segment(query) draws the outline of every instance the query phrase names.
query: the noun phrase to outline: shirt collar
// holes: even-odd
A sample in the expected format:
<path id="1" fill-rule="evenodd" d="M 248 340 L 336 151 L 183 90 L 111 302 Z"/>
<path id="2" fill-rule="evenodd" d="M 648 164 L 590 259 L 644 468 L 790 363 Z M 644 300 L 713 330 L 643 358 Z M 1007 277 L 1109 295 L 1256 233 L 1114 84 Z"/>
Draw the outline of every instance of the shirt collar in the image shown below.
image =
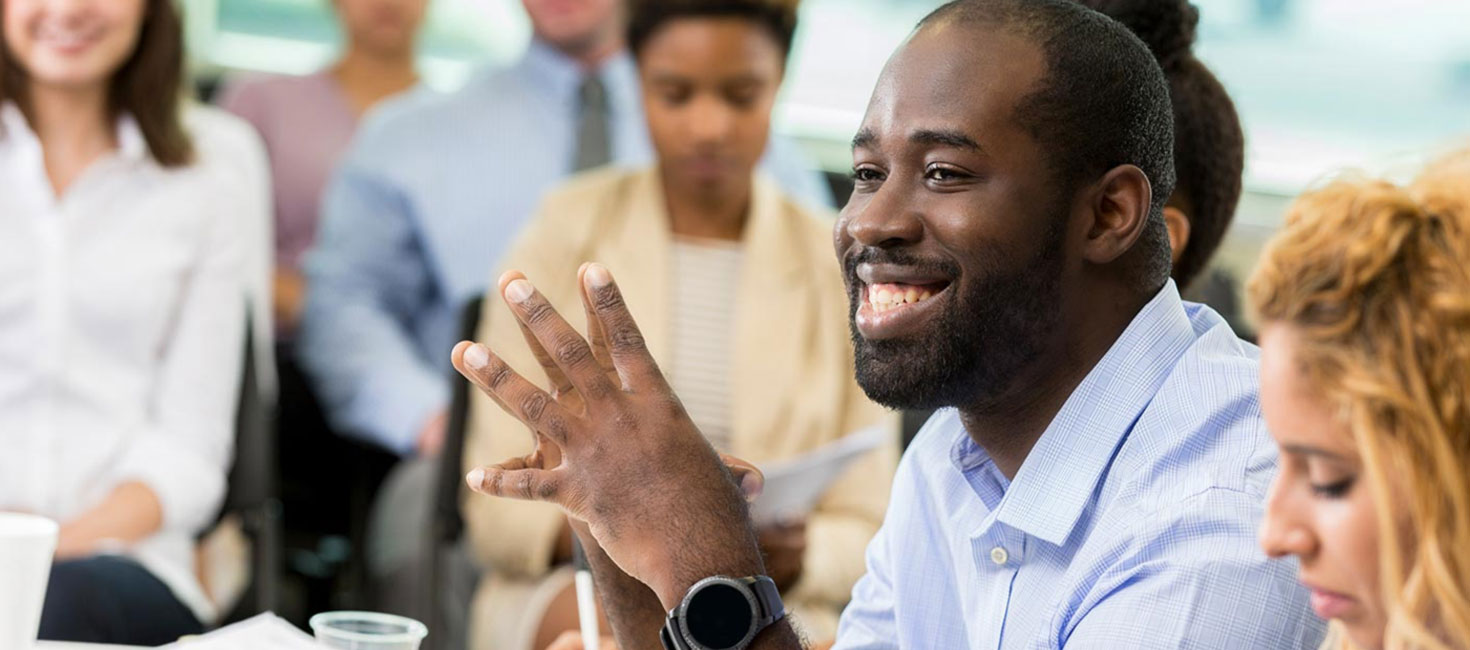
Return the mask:
<path id="1" fill-rule="evenodd" d="M 995 520 L 1055 545 L 1062 545 L 1087 510 L 1097 487 L 1108 471 L 1115 454 L 1141 414 L 1196 337 L 1172 279 L 1143 308 L 1071 395 L 1023 462 L 998 509 Z"/>
<path id="2" fill-rule="evenodd" d="M 19 146 L 30 148 L 39 148 L 39 144 L 27 121 L 18 106 L 13 102 L 7 101 L 0 105 L 0 132 L 7 139 Z"/>
<path id="3" fill-rule="evenodd" d="M 533 85 L 546 91 L 559 100 L 566 100 L 573 107 L 585 73 L 580 64 L 539 38 L 533 38 L 529 47 L 516 67 L 522 76 Z M 636 66 L 630 53 L 625 48 L 604 62 L 595 72 L 607 88 L 611 101 L 609 105 L 613 111 L 622 110 L 641 111 L 640 100 L 637 93 L 638 76 Z"/>
<path id="4" fill-rule="evenodd" d="M 138 124 L 131 114 L 124 113 L 117 119 L 115 127 L 118 144 L 117 156 L 130 162 L 146 161 L 151 154 Z M 5 102 L 0 108 L 0 129 L 7 138 L 13 138 L 16 143 L 25 148 L 39 150 L 40 144 L 24 115 L 14 102 Z"/>

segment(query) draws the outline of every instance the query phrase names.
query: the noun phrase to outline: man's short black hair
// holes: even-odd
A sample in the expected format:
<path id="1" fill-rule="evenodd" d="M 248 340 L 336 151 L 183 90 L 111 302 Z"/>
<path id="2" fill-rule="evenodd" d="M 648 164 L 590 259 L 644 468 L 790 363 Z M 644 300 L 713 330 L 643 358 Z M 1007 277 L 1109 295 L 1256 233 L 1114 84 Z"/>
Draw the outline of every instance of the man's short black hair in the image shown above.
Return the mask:
<path id="1" fill-rule="evenodd" d="M 734 18 L 745 19 L 767 30 L 780 49 L 784 58 L 788 58 L 793 44 L 797 21 L 797 0 L 629 0 L 627 42 L 635 57 L 640 56 L 643 48 L 656 31 L 672 20 L 687 18 Z"/>
<path id="2" fill-rule="evenodd" d="M 1038 44 L 1047 65 L 1045 80 L 1017 106 L 1017 120 L 1046 148 L 1056 177 L 1073 188 L 1121 164 L 1139 166 L 1151 182 L 1152 194 L 1148 221 L 1136 246 L 1141 251 L 1135 275 L 1141 289 L 1154 289 L 1166 280 L 1171 270 L 1171 252 L 1163 211 L 1176 183 L 1173 159 L 1173 117 L 1166 77 L 1146 45 L 1122 25 L 1071 0 L 954 0 L 933 11 L 919 26 L 950 20 L 996 26 Z"/>
<path id="3" fill-rule="evenodd" d="M 1174 152 L 1177 182 L 1172 202 L 1186 214 L 1191 226 L 1187 247 L 1173 267 L 1173 276 L 1182 291 L 1205 269 L 1228 229 L 1241 196 L 1244 161 L 1244 132 L 1235 108 L 1223 85 L 1192 52 L 1199 16 L 1198 8 L 1186 0 L 1080 0 L 1083 4 L 1121 22 L 1144 41 L 1157 58 L 1168 80 L 1174 113 Z"/>

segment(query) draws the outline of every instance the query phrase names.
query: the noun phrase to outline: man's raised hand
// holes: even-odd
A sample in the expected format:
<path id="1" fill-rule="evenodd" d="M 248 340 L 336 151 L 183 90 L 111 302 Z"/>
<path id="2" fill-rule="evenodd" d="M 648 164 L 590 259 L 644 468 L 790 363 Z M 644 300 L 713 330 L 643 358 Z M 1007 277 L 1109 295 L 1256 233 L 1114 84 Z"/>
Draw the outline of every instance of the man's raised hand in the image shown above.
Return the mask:
<path id="1" fill-rule="evenodd" d="M 649 353 L 641 333 L 608 271 L 595 263 L 578 271 L 590 337 L 582 338 L 525 278 L 514 272 L 503 277 L 499 288 L 554 388 L 551 394 L 525 379 L 486 346 L 464 342 L 456 346 L 452 360 L 459 371 L 538 435 L 537 450 L 528 456 L 471 471 L 467 479 L 473 489 L 494 496 L 554 502 L 587 525 L 591 534 L 623 571 L 652 588 L 666 608 L 674 606 L 691 583 L 710 575 L 758 575 L 764 572 L 740 488 L 730 470 L 698 432 Z M 739 476 L 747 494 L 759 489 L 760 473 L 746 470 Z"/>

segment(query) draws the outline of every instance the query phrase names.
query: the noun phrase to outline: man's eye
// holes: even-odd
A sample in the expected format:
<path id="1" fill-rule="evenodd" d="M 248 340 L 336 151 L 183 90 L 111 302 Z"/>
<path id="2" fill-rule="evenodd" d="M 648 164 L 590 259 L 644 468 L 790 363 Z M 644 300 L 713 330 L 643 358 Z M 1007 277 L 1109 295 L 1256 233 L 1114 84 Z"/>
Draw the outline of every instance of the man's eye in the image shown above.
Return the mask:
<path id="1" fill-rule="evenodd" d="M 865 167 L 860 167 L 853 170 L 851 174 L 852 180 L 856 182 L 875 182 L 883 180 L 880 172 L 871 168 Z"/>
<path id="2" fill-rule="evenodd" d="M 933 166 L 927 170 L 925 176 L 927 180 L 935 181 L 939 182 L 955 180 L 965 178 L 966 174 L 955 169 L 941 166 Z"/>

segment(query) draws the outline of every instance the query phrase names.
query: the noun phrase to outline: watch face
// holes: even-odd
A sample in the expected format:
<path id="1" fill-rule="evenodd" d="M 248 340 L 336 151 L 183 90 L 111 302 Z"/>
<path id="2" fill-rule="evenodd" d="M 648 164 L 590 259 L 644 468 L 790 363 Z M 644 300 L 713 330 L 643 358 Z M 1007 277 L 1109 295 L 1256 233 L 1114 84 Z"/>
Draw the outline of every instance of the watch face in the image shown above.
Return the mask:
<path id="1" fill-rule="evenodd" d="M 701 646 L 713 649 L 734 648 L 746 638 L 754 623 L 755 614 L 749 601 L 743 592 L 729 584 L 714 583 L 705 586 L 692 596 L 685 611 L 686 628 L 690 636 Z"/>

